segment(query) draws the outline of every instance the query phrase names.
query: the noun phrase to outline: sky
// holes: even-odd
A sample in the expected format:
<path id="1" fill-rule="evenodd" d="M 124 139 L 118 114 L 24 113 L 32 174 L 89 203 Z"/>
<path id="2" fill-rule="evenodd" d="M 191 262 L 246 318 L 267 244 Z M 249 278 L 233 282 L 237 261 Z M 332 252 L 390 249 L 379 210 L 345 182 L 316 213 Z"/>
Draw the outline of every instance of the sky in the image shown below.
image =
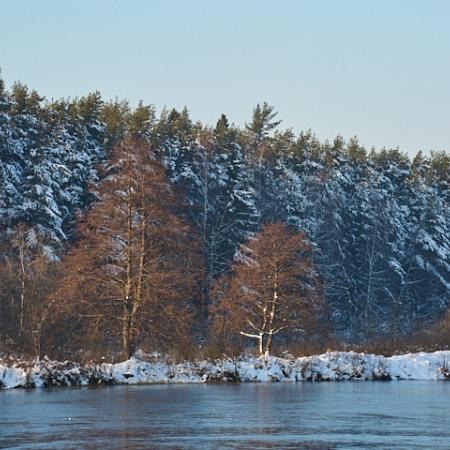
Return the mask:
<path id="1" fill-rule="evenodd" d="M 75 97 L 98 89 L 105 99 L 127 98 L 134 106 L 140 99 L 158 109 L 188 106 L 192 119 L 213 125 L 221 113 L 225 113 L 231 122 L 241 126 L 250 120 L 253 106 L 264 101 L 274 106 L 283 122 L 282 127 L 299 131 L 310 129 L 321 139 L 331 139 L 340 133 L 347 139 L 356 135 L 365 147 L 397 147 L 411 154 L 419 150 L 450 150 L 450 0 L 271 0 L 130 0 L 126 1 L 104 0 L 0 0 L 0 67 L 7 86 L 19 80 L 48 98 Z"/>

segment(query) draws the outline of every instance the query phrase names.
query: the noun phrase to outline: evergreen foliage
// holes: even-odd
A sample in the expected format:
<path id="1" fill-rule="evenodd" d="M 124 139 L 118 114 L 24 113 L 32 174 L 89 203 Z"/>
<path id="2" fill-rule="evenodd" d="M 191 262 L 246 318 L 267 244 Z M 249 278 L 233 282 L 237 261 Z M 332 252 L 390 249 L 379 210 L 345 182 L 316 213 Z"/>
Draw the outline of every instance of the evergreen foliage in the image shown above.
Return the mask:
<path id="1" fill-rule="evenodd" d="M 112 148 L 129 135 L 151 145 L 156 159 L 164 165 L 169 181 L 185 198 L 177 213 L 194 228 L 201 244 L 203 271 L 201 285 L 202 323 L 207 326 L 211 286 L 218 277 L 227 273 L 240 252 L 241 245 L 267 222 L 283 222 L 306 234 L 311 245 L 314 264 L 318 269 L 335 336 L 353 342 L 383 335 L 405 335 L 439 318 L 448 308 L 450 297 L 450 155 L 444 152 L 418 153 L 412 160 L 397 149 L 365 150 L 354 137 L 347 142 L 339 135 L 333 142 L 320 142 L 310 130 L 297 136 L 291 130 L 277 131 L 280 124 L 272 107 L 265 103 L 255 108 L 251 122 L 242 130 L 230 124 L 223 114 L 213 129 L 192 122 L 187 109 L 163 111 L 157 119 L 153 107 L 140 103 L 134 110 L 124 101 L 103 102 L 98 91 L 80 99 L 48 101 L 18 82 L 8 91 L 0 79 L 0 239 L 2 264 L 11 257 L 10 238 L 18 227 L 25 226 L 29 246 L 36 242 L 50 260 L 59 260 L 73 244 L 75 220 L 98 198 L 98 187 L 102 181 L 99 164 L 109 161 Z"/>

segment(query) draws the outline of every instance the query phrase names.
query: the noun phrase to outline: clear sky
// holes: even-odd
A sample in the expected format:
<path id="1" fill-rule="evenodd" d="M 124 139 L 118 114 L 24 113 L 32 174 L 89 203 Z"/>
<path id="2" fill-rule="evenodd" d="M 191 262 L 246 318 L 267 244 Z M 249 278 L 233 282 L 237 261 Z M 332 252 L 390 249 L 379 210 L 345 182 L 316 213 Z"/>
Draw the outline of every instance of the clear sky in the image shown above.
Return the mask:
<path id="1" fill-rule="evenodd" d="M 366 147 L 396 147 L 414 154 L 419 149 L 450 149 L 450 0 L 271 0 L 130 0 L 126 1 L 102 0 L 0 0 L 0 66 L 7 85 L 18 79 L 49 98 L 77 96 L 99 89 L 105 98 L 128 98 L 134 105 L 140 98 L 158 108 L 188 106 L 193 119 L 214 125 L 220 113 L 225 112 L 233 123 L 242 125 L 250 119 L 252 109 L 257 102 L 267 101 L 278 110 L 284 126 L 298 131 L 311 128 L 321 139 L 331 139 L 340 132 L 346 138 L 356 135 Z"/>

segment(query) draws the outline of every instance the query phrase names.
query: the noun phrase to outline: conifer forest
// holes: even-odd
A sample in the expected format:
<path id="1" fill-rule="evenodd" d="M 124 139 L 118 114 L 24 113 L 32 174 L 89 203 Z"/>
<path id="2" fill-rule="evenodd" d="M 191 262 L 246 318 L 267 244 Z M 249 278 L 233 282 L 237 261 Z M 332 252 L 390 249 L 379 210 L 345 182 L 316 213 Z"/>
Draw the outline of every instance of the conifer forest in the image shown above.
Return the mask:
<path id="1" fill-rule="evenodd" d="M 355 137 L 338 136 L 332 141 L 321 142 L 312 131 L 285 129 L 276 108 L 264 102 L 255 106 L 244 127 L 238 127 L 223 113 L 212 126 L 195 121 L 186 109 L 157 112 L 153 106 L 140 103 L 133 108 L 126 100 L 105 101 L 97 91 L 80 98 L 48 100 L 19 82 L 8 88 L 0 80 L 0 348 L 17 355 L 80 359 L 129 357 L 138 349 L 187 354 L 200 350 L 218 354 L 235 354 L 250 348 L 261 355 L 314 345 L 318 348 L 349 348 L 379 342 L 395 344 L 432 335 L 448 337 L 447 312 L 450 301 L 450 154 L 442 151 L 409 155 L 396 148 L 365 149 Z"/>

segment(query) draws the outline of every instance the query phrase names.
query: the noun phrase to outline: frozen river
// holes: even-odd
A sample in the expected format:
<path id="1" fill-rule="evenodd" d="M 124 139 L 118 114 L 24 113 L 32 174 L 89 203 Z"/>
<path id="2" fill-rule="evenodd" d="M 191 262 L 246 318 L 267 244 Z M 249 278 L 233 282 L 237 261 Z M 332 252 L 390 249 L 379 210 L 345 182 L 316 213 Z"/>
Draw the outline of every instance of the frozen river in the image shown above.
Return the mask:
<path id="1" fill-rule="evenodd" d="M 435 381 L 393 381 L 389 382 L 354 382 L 249 384 L 120 386 L 97 388 L 65 388 L 0 391 L 0 448 L 39 448 L 46 449 L 65 448 L 138 449 L 142 448 L 203 449 L 235 448 L 242 449 L 272 448 L 309 449 L 450 449 L 450 383 Z"/>

